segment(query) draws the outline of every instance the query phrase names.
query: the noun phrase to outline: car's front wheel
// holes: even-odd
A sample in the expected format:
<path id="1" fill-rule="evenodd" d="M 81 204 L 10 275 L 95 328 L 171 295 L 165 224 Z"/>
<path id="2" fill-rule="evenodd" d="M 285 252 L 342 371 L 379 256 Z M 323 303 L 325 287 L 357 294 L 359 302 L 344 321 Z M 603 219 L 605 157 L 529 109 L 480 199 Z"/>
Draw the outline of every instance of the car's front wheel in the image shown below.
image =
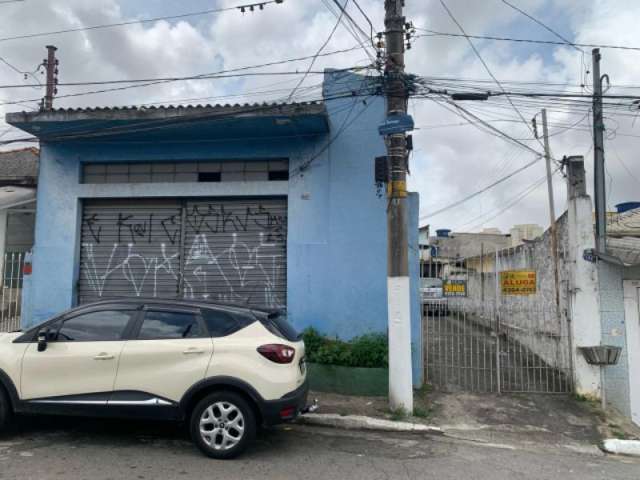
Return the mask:
<path id="1" fill-rule="evenodd" d="M 249 444 L 254 440 L 256 433 L 256 419 L 253 409 L 243 397 L 233 392 L 220 391 L 210 394 L 201 400 L 192 411 L 190 422 L 190 428 L 192 439 L 204 454 L 213 458 L 226 459 L 235 457 L 244 451 Z"/>

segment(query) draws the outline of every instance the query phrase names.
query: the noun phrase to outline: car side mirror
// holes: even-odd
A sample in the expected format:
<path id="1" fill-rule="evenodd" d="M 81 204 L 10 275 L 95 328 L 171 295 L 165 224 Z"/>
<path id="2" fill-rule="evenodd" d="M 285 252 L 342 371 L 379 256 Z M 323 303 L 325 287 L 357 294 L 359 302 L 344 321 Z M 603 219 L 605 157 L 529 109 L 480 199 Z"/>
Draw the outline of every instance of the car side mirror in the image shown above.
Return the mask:
<path id="1" fill-rule="evenodd" d="M 44 329 L 46 330 L 41 330 L 38 332 L 37 341 L 37 348 L 38 352 L 42 352 L 46 350 L 47 349 L 47 345 L 48 329 Z"/>

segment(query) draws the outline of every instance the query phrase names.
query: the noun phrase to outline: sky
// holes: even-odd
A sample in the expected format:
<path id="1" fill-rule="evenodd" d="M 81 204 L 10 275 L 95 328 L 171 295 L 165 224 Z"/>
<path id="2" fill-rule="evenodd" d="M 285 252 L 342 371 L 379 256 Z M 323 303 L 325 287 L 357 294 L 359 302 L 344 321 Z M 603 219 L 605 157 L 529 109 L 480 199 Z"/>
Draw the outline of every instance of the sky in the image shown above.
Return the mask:
<path id="1" fill-rule="evenodd" d="M 34 72 L 46 54 L 45 45 L 57 45 L 61 83 L 196 75 L 286 59 L 311 56 L 325 43 L 336 23 L 333 0 L 289 0 L 244 14 L 237 9 L 164 21 L 17 39 L 8 37 L 231 7 L 247 3 L 240 0 L 26 0 L 0 4 L 0 57 L 12 66 L 0 61 L 0 85 L 23 85 L 27 87 L 0 89 L 0 119 L 7 112 L 34 109 L 44 90 L 36 84 L 45 80 L 39 72 L 24 76 L 23 72 Z M 544 160 L 461 204 L 432 215 L 487 186 L 539 157 L 520 145 L 488 133 L 482 125 L 468 123 L 442 96 L 432 95 L 427 98 L 412 98 L 409 104 L 416 126 L 410 163 L 409 188 L 420 193 L 420 224 L 460 231 L 477 231 L 494 227 L 506 233 L 513 224 L 532 223 L 550 225 Z M 591 48 L 471 39 L 477 55 L 467 39 L 427 34 L 414 40 L 406 56 L 407 72 L 435 81 L 432 88 L 460 91 L 462 79 L 493 92 L 507 91 L 591 93 Z M 541 23 L 537 23 L 500 0 L 443 0 L 459 25 L 455 24 L 439 0 L 406 0 L 406 16 L 419 29 L 460 34 L 460 26 L 469 34 L 560 41 L 545 25 L 572 43 L 640 46 L 640 2 L 625 0 L 508 0 Z M 286 100 L 302 76 L 288 74 L 307 70 L 309 59 L 252 70 L 287 74 L 178 82 L 64 98 L 71 94 L 99 90 L 106 86 L 60 86 L 55 107 L 256 102 Z M 566 209 L 566 181 L 554 162 L 566 155 L 584 155 L 588 178 L 592 178 L 593 155 L 589 98 L 565 105 L 554 99 L 536 100 L 505 96 L 485 102 L 459 102 L 462 107 L 511 137 L 541 153 L 543 145 L 533 137 L 530 120 L 544 107 L 548 111 L 556 216 Z M 640 140 L 640 110 L 629 100 L 611 100 L 605 108 L 607 188 L 607 205 L 612 210 L 617 203 L 640 199 L 640 166 L 637 153 Z M 640 51 L 602 48 L 601 70 L 610 77 L 609 95 L 640 95 Z M 320 72 L 325 68 L 365 67 L 371 63 L 364 49 L 318 58 L 311 71 Z M 319 100 L 322 73 L 311 73 L 292 97 L 294 101 Z M 340 23 L 323 51 L 328 52 L 355 47 L 357 39 Z M 383 31 L 383 0 L 357 0 L 377 31 Z M 346 9 L 365 31 L 369 25 L 351 0 Z M 0 121 L 0 141 L 24 136 Z"/>

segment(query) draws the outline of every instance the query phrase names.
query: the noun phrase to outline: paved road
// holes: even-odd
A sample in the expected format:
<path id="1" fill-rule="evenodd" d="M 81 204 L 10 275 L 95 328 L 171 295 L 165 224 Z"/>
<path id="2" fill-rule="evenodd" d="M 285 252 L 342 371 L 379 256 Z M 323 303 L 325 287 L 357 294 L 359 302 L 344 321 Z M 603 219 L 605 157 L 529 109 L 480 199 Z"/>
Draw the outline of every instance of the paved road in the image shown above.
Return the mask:
<path id="1" fill-rule="evenodd" d="M 499 446 L 492 447 L 442 437 L 356 432 L 298 426 L 282 427 L 263 433 L 257 444 L 240 460 L 221 462 L 205 458 L 191 445 L 181 429 L 170 425 L 88 420 L 33 419 L 22 424 L 17 432 L 0 440 L 0 479 L 63 479 L 67 480 L 166 479 L 190 479 L 219 478 L 227 480 L 240 479 L 330 479 L 334 480 L 419 479 L 554 479 L 639 479 L 640 461 L 578 454 L 563 450 L 553 453 L 530 450 L 513 450 Z"/>

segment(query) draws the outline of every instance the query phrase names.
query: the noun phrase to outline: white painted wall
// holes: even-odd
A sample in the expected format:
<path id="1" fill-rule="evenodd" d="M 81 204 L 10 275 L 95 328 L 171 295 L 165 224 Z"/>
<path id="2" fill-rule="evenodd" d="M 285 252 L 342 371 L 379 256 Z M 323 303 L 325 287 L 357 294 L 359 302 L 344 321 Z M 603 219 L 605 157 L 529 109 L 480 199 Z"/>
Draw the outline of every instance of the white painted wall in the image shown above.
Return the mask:
<path id="1" fill-rule="evenodd" d="M 599 398 L 601 394 L 601 383 L 599 367 L 587 364 L 583 356 L 578 347 L 595 346 L 601 343 L 600 311 L 597 269 L 595 264 L 586 261 L 583 257 L 584 250 L 594 248 L 595 242 L 592 220 L 592 206 L 590 196 L 580 195 L 569 199 L 568 210 L 569 295 L 572 321 L 571 325 L 573 342 L 572 348 L 576 393 Z"/>
<path id="2" fill-rule="evenodd" d="M 629 390 L 632 420 L 636 425 L 640 426 L 640 280 L 625 280 L 624 285 L 625 318 L 628 358 Z"/>

